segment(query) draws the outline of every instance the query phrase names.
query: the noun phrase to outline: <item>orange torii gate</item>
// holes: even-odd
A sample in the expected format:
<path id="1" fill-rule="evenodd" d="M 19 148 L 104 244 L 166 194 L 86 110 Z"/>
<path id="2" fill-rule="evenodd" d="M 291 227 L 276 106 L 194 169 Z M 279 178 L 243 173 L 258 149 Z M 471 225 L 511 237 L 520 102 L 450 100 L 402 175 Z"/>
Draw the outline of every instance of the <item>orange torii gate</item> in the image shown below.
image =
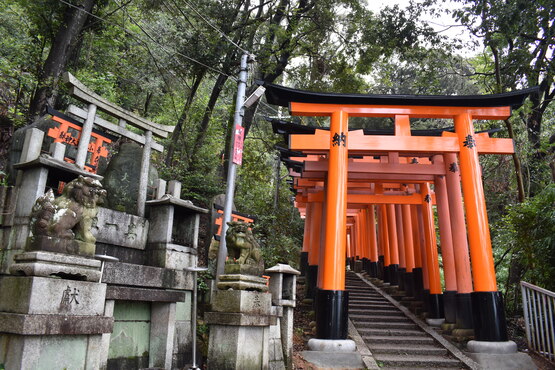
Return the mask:
<path id="1" fill-rule="evenodd" d="M 315 296 L 317 303 L 317 338 L 322 339 L 345 339 L 347 334 L 347 315 L 348 295 L 345 291 L 345 260 L 347 253 L 347 207 L 352 194 L 348 194 L 348 183 L 356 180 L 355 171 L 350 171 L 349 155 L 388 158 L 388 164 L 399 164 L 399 157 L 419 157 L 432 156 L 450 166 L 449 171 L 460 173 L 471 259 L 473 284 L 472 301 L 475 334 L 478 341 L 507 341 L 507 336 L 501 298 L 497 288 L 481 172 L 478 154 L 509 154 L 514 152 L 512 139 L 495 139 L 475 133 L 472 121 L 476 119 L 508 119 L 512 107 L 520 106 L 533 89 L 502 94 L 478 96 L 406 96 L 316 93 L 291 89 L 265 82 L 267 102 L 288 107 L 291 115 L 310 116 L 330 116 L 330 130 L 315 130 L 311 133 L 289 134 L 289 149 L 305 154 L 326 156 L 327 171 L 315 171 L 314 179 L 322 180 L 323 196 L 320 229 L 320 247 L 315 243 L 317 230 L 309 231 L 312 254 L 317 254 L 318 275 Z M 430 287 L 430 295 L 440 298 L 441 288 L 436 292 L 439 281 L 433 224 L 430 182 L 420 179 L 409 183 L 421 182 L 420 193 L 425 201 L 417 212 L 403 212 L 403 204 L 396 209 L 394 204 L 380 205 L 377 215 L 379 228 L 378 236 L 383 242 L 385 265 L 399 265 L 398 235 L 403 232 L 403 239 L 416 229 L 423 235 L 426 247 L 422 249 L 421 263 L 427 272 L 423 277 L 424 285 Z M 365 135 L 362 130 L 348 132 L 348 117 L 393 117 L 395 121 L 394 135 Z M 436 118 L 453 119 L 455 133 L 445 133 L 440 137 L 411 135 L 410 118 Z M 442 203 L 456 210 L 448 223 L 442 215 L 444 231 L 458 219 L 457 227 L 461 228 L 461 222 L 456 190 L 444 182 L 434 187 L 441 192 Z M 395 173 L 391 179 L 381 177 L 361 176 L 360 180 L 375 183 L 374 188 L 380 188 L 379 181 L 401 180 L 402 174 Z M 464 254 L 456 246 L 452 252 L 455 262 L 458 258 L 465 259 Z M 315 203 L 307 203 L 306 217 L 313 217 Z M 349 241 L 365 239 L 354 234 L 352 225 Z M 406 268 L 407 249 L 403 248 L 402 258 Z M 376 199 L 367 198 L 368 204 L 375 204 Z M 397 225 L 396 214 L 404 221 Z M 312 180 L 300 178 L 296 184 Z M 374 165 L 366 162 L 362 167 Z M 385 247 L 389 242 L 393 247 Z"/>

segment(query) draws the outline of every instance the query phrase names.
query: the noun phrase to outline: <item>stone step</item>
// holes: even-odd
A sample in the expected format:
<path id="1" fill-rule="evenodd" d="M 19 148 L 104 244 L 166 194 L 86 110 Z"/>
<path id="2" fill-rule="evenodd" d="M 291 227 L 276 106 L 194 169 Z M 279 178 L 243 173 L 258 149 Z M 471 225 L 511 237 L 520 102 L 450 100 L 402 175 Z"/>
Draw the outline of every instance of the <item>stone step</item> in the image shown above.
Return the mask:
<path id="1" fill-rule="evenodd" d="M 349 317 L 350 319 L 359 323 L 362 322 L 368 322 L 369 325 L 378 322 L 384 322 L 388 323 L 393 322 L 413 322 L 404 315 L 397 314 L 387 315 L 382 312 L 379 314 L 374 314 L 370 313 L 366 315 L 355 314 L 349 313 Z"/>
<path id="2" fill-rule="evenodd" d="M 377 362 L 381 362 L 386 366 L 396 366 L 413 368 L 415 366 L 425 366 L 429 368 L 434 368 L 438 366 L 452 368 L 462 367 L 463 364 L 459 361 L 450 357 L 429 355 L 411 355 L 407 356 L 392 354 L 374 355 Z"/>
<path id="3" fill-rule="evenodd" d="M 349 304 L 378 304 L 387 303 L 389 302 L 384 300 L 370 299 L 358 299 L 360 298 L 353 299 L 349 298 Z"/>
<path id="4" fill-rule="evenodd" d="M 407 319 L 406 321 L 398 322 L 385 321 L 381 322 L 366 322 L 362 321 L 356 322 L 355 326 L 356 326 L 357 330 L 365 328 L 376 329 L 418 329 L 418 326 L 411 321 Z"/>
<path id="5" fill-rule="evenodd" d="M 356 299 L 363 300 L 361 299 L 378 300 L 382 301 L 385 299 L 381 296 L 376 295 L 356 294 L 349 294 L 349 301 L 352 299 Z"/>
<path id="6" fill-rule="evenodd" d="M 361 299 L 359 299 L 352 301 L 349 298 L 349 307 L 357 308 L 355 307 L 365 308 L 369 306 L 367 305 L 385 305 L 389 303 L 390 302 L 376 301 L 372 300 L 372 301 Z"/>
<path id="7" fill-rule="evenodd" d="M 368 289 L 364 290 L 360 289 L 361 290 L 355 290 L 347 288 L 346 289 L 348 292 L 349 290 L 349 295 L 355 294 L 356 295 L 360 294 L 364 295 L 368 295 L 384 297 L 382 295 L 377 292 L 373 290 Z"/>
<path id="8" fill-rule="evenodd" d="M 400 336 L 404 337 L 406 336 L 427 337 L 421 330 L 412 329 L 408 329 L 400 328 L 402 329 L 394 328 L 361 328 L 357 329 L 362 336 Z"/>
<path id="9" fill-rule="evenodd" d="M 396 307 L 392 306 L 372 305 L 368 305 L 365 309 L 360 308 L 356 308 L 348 311 L 355 313 L 367 313 L 370 311 L 389 311 L 396 312 L 396 313 L 400 312 Z"/>
<path id="10" fill-rule="evenodd" d="M 444 348 L 432 345 L 428 345 L 420 344 L 410 345 L 406 344 L 402 346 L 393 346 L 389 344 L 381 344 L 377 343 L 372 345 L 372 349 L 371 350 L 373 354 L 389 354 L 422 355 L 433 355 L 440 356 L 447 355 L 448 351 Z"/>
<path id="11" fill-rule="evenodd" d="M 361 303 L 353 303 L 349 302 L 349 309 L 353 308 L 354 309 L 367 309 L 374 308 L 379 309 L 381 308 L 398 309 L 392 304 L 384 302 L 376 303 L 369 302 Z"/>
<path id="12" fill-rule="evenodd" d="M 369 288 L 367 289 L 351 289 L 347 287 L 346 286 L 346 290 L 349 291 L 349 294 L 360 294 L 369 295 L 378 296 L 382 297 L 382 295 L 375 291 Z"/>
<path id="13" fill-rule="evenodd" d="M 400 318 L 406 319 L 406 316 L 398 311 L 385 311 L 375 311 L 374 312 L 364 311 L 354 312 L 350 311 L 348 314 L 351 319 L 366 320 L 374 321 L 376 320 L 380 320 L 384 321 L 383 317 L 389 317 L 385 320 L 390 320 L 395 317 Z"/>
<path id="14" fill-rule="evenodd" d="M 378 335 L 361 335 L 370 348 L 371 349 L 373 343 L 380 344 L 424 344 L 433 344 L 434 340 L 430 337 L 418 336 L 400 336 Z"/>
<path id="15" fill-rule="evenodd" d="M 443 366 L 437 367 L 433 367 L 433 370 L 453 370 L 454 368 L 467 369 L 465 366 L 461 365 L 460 367 L 441 367 Z M 410 370 L 430 370 L 430 367 L 423 365 L 425 366 L 409 366 Z M 407 370 L 407 367 L 389 366 L 385 369 L 390 370 Z"/>

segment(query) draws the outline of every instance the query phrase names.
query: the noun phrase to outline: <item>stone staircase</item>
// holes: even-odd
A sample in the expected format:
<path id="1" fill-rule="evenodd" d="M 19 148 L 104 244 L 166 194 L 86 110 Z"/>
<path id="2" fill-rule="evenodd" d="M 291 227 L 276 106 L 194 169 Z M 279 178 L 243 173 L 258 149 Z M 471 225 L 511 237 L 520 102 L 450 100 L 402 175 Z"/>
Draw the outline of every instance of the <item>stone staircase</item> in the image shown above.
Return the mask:
<path id="1" fill-rule="evenodd" d="M 346 288 L 349 292 L 349 317 L 363 340 L 370 350 L 378 366 L 386 369 L 402 368 L 421 369 L 428 368 L 467 368 L 465 364 L 450 354 L 448 350 L 381 294 L 373 287 L 364 282 L 354 273 L 348 271 L 346 279 Z"/>

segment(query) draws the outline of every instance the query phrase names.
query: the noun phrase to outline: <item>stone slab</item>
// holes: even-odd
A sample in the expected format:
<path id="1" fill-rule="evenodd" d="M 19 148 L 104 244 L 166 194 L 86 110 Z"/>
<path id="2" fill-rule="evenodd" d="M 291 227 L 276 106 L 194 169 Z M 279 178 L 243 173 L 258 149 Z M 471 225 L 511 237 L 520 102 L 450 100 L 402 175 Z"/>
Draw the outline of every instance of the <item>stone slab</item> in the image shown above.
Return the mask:
<path id="1" fill-rule="evenodd" d="M 467 343 L 468 352 L 473 353 L 501 354 L 509 354 L 517 352 L 517 344 L 513 341 L 504 341 L 498 342 L 480 341 L 472 340 Z"/>
<path id="2" fill-rule="evenodd" d="M 480 369 L 489 370 L 516 370 L 525 369 L 529 370 L 536 369 L 538 368 L 528 354 L 520 352 L 505 354 L 472 353 L 465 353 L 480 365 Z"/>
<path id="3" fill-rule="evenodd" d="M 22 335 L 63 335 L 94 334 L 110 333 L 113 328 L 114 319 L 110 317 L 100 316 L 41 315 L 12 313 L 0 312 L 0 332 Z"/>
<path id="4" fill-rule="evenodd" d="M 145 249 L 149 227 L 149 223 L 147 219 L 127 213 L 100 207 L 99 208 L 96 224 L 92 227 L 92 233 L 96 238 L 98 242 L 143 250 Z"/>
<path id="5" fill-rule="evenodd" d="M 311 338 L 308 342 L 308 347 L 311 351 L 326 352 L 333 352 L 337 353 L 352 352 L 356 351 L 356 345 L 354 341 L 349 339 L 342 339 L 344 340 L 336 339 L 323 339 Z"/>
<path id="6" fill-rule="evenodd" d="M 171 289 L 182 290 L 193 290 L 193 280 L 192 273 L 181 270 L 176 270 L 150 266 L 137 265 L 133 264 L 117 262 L 107 262 L 105 266 L 102 282 L 109 284 Z"/>
<path id="7" fill-rule="evenodd" d="M 304 359 L 318 368 L 331 369 L 335 368 L 344 369 L 364 369 L 365 367 L 361 355 L 356 352 L 341 353 L 335 352 L 309 351 L 303 351 L 301 354 Z"/>
<path id="8" fill-rule="evenodd" d="M 270 316 L 254 315 L 239 313 L 211 312 L 205 312 L 205 318 L 206 322 L 211 325 L 240 326 L 250 326 L 257 327 L 275 325 L 276 321 L 276 317 Z"/>
<path id="9" fill-rule="evenodd" d="M 220 279 L 217 285 L 218 289 L 223 290 L 231 289 L 238 290 L 255 290 L 261 292 L 267 292 L 269 289 L 266 283 L 266 279 L 259 277 L 250 275 L 230 274 L 223 274 L 225 275 L 220 275 Z"/>
<path id="10" fill-rule="evenodd" d="M 14 257 L 15 263 L 10 266 L 10 273 L 16 275 L 69 278 L 77 280 L 83 280 L 95 282 L 99 281 L 101 276 L 100 272 L 101 262 L 96 259 L 44 251 L 32 251 L 19 254 Z"/>
<path id="11" fill-rule="evenodd" d="M 106 299 L 116 300 L 137 301 L 164 302 L 180 302 L 185 300 L 185 292 L 154 289 L 148 289 L 117 286 L 108 286 L 106 292 Z"/>
<path id="12" fill-rule="evenodd" d="M 13 166 L 15 169 L 22 170 L 27 170 L 32 168 L 43 167 L 51 169 L 64 171 L 73 174 L 72 178 L 73 177 L 77 177 L 79 175 L 91 177 L 97 180 L 101 181 L 103 178 L 103 176 L 97 175 L 82 169 L 75 164 L 55 159 L 48 155 L 44 154 L 35 159 L 29 161 L 18 163 Z"/>
<path id="13" fill-rule="evenodd" d="M 445 320 L 444 318 L 434 318 L 436 319 L 431 318 L 427 318 L 426 321 L 427 324 L 433 327 L 441 327 Z"/>
<path id="14" fill-rule="evenodd" d="M 278 263 L 274 266 L 265 270 L 265 273 L 280 273 L 285 274 L 300 275 L 300 271 L 296 270 L 290 266 L 291 265 Z"/>
<path id="15" fill-rule="evenodd" d="M 102 284 L 82 281 L 36 277 L 4 276 L 0 278 L 0 296 L 16 298 L 18 299 L 0 299 L 0 312 L 6 312 L 26 314 L 54 314 L 77 315 L 102 315 L 104 311 L 104 304 L 106 292 L 106 285 Z"/>
<path id="16" fill-rule="evenodd" d="M 229 312 L 259 315 L 271 315 L 271 294 L 257 292 L 253 291 L 235 290 L 220 290 L 215 292 L 212 303 L 212 310 L 218 312 Z"/>
<path id="17" fill-rule="evenodd" d="M 147 201 L 145 205 L 152 207 L 171 204 L 172 205 L 186 209 L 191 213 L 200 213 L 204 214 L 209 213 L 207 209 L 195 206 L 191 201 L 187 200 L 183 200 L 165 193 L 165 195 L 160 199 Z"/>

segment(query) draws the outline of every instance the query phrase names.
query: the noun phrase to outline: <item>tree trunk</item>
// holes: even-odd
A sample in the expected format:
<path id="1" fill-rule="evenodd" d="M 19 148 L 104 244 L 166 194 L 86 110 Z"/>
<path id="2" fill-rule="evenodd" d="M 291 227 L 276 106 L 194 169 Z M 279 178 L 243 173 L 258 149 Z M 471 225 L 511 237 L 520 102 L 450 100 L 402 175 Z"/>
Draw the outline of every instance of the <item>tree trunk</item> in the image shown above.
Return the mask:
<path id="1" fill-rule="evenodd" d="M 228 78 L 227 75 L 220 74 L 217 79 L 214 85 L 206 108 L 201 122 L 199 128 L 198 132 L 190 153 L 188 169 L 192 169 L 196 163 L 196 159 L 195 158 L 198 151 L 204 142 L 209 123 L 211 118 L 213 109 Z"/>
<path id="2" fill-rule="evenodd" d="M 29 116 L 30 122 L 34 121 L 37 117 L 41 115 L 47 105 L 54 105 L 58 94 L 58 87 L 59 79 L 65 69 L 74 46 L 88 16 L 87 12 L 91 12 L 96 0 L 81 0 L 76 3 L 78 8 L 68 6 L 65 12 L 63 21 L 56 35 L 48 56 L 39 75 L 37 87 L 33 98 L 30 105 Z"/>
<path id="3" fill-rule="evenodd" d="M 199 86 L 202 81 L 205 74 L 206 70 L 203 70 L 195 75 L 190 91 L 180 116 L 173 131 L 170 144 L 168 146 L 165 161 L 166 166 L 171 166 L 173 163 L 175 149 L 179 141 L 182 136 L 183 130 L 183 126 L 187 118 L 188 113 L 193 101 Z"/>
<path id="4" fill-rule="evenodd" d="M 518 198 L 519 203 L 524 202 L 525 198 L 525 193 L 521 162 L 516 152 L 512 154 L 515 171 L 516 181 L 517 182 Z M 509 139 L 510 137 L 514 141 L 514 133 L 512 124 L 508 119 L 504 121 L 508 130 Z"/>

